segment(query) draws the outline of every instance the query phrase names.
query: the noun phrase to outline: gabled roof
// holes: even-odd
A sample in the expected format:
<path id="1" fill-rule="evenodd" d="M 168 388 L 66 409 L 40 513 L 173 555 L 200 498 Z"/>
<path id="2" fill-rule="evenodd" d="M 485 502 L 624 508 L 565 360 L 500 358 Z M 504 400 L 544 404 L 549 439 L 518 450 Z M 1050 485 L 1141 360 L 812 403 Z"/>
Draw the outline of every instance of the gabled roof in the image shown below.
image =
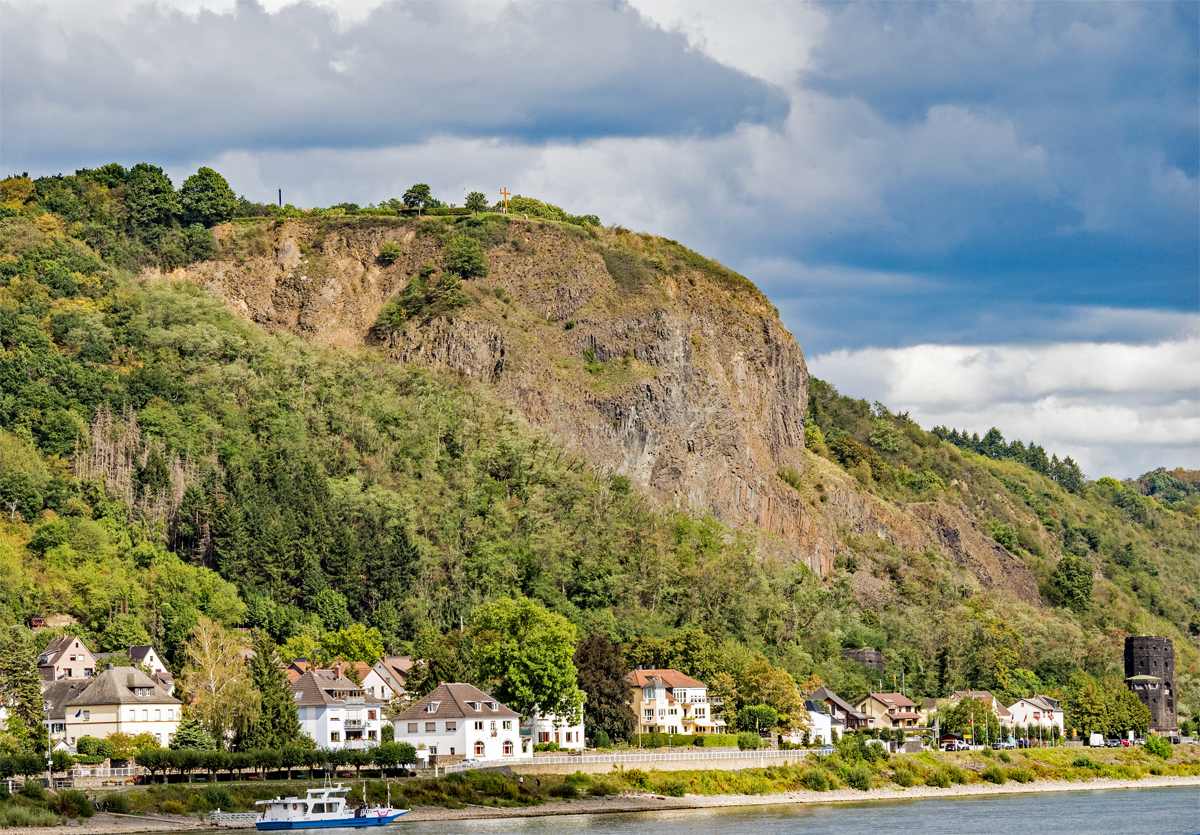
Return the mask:
<path id="1" fill-rule="evenodd" d="M 817 700 L 824 702 L 831 702 L 853 718 L 857 718 L 866 719 L 867 717 L 842 699 L 834 692 L 823 686 L 810 694 L 810 699 Z"/>
<path id="2" fill-rule="evenodd" d="M 520 718 L 520 714 L 504 705 L 472 685 L 465 683 L 443 683 L 402 713 L 393 717 L 394 721 L 406 721 L 467 718 Z M 479 704 L 480 709 L 476 710 L 467 703 L 474 702 Z M 487 706 L 488 701 L 496 705 L 495 711 Z M 433 710 L 428 709 L 431 704 L 437 704 Z"/>
<path id="3" fill-rule="evenodd" d="M 813 699 L 809 699 L 804 702 L 805 708 L 809 714 L 828 715 L 825 709 L 826 705 L 823 701 Z"/>
<path id="4" fill-rule="evenodd" d="M 395 684 L 393 686 L 405 687 L 407 680 L 408 672 L 414 665 L 413 659 L 409 656 L 390 656 L 379 659 L 376 666 L 383 668 L 382 676 L 386 679 L 390 677 Z"/>
<path id="5" fill-rule="evenodd" d="M 144 704 L 149 705 L 182 704 L 179 700 L 171 696 L 151 678 L 134 667 L 112 667 L 99 674 L 87 688 L 66 704 L 67 711 L 80 706 L 124 704 Z M 138 695 L 134 690 L 150 691 L 144 695 Z"/>
<path id="6" fill-rule="evenodd" d="M 128 651 L 129 658 L 135 662 L 141 662 L 145 660 L 153 650 L 153 646 L 131 646 Z"/>
<path id="7" fill-rule="evenodd" d="M 696 688 L 707 689 L 707 685 L 699 681 L 673 669 L 635 669 L 626 675 L 625 679 L 632 687 L 643 687 L 655 680 L 670 688 Z"/>
<path id="8" fill-rule="evenodd" d="M 1053 712 L 1061 710 L 1058 701 L 1047 696 L 1039 695 L 1036 695 L 1020 699 L 1008 708 L 1010 713 L 1022 701 L 1027 703 L 1033 707 L 1040 710 Z"/>
<path id="9" fill-rule="evenodd" d="M 291 687 L 293 694 L 300 694 L 294 703 L 298 706 L 342 706 L 346 704 L 346 699 L 351 697 L 362 700 L 363 704 L 372 705 L 381 705 L 385 702 L 365 694 L 360 685 L 330 670 L 309 669 L 292 683 Z"/>
<path id="10" fill-rule="evenodd" d="M 50 641 L 39 656 L 37 663 L 39 667 L 55 665 L 67 651 L 71 649 L 75 642 L 79 643 L 80 650 L 92 655 L 83 639 L 70 635 L 65 635 Z"/>

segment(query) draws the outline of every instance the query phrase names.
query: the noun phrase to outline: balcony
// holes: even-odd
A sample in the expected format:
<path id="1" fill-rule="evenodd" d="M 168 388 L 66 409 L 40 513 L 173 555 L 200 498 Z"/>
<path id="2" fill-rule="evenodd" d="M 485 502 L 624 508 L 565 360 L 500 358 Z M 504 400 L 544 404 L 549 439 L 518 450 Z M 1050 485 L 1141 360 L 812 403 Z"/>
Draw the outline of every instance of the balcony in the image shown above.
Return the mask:
<path id="1" fill-rule="evenodd" d="M 343 723 L 343 727 L 348 730 L 355 729 L 363 729 L 366 727 L 366 723 L 362 720 L 346 719 Z"/>
<path id="2" fill-rule="evenodd" d="M 683 702 L 687 704 L 700 704 L 723 705 L 723 699 L 709 697 L 691 696 Z"/>

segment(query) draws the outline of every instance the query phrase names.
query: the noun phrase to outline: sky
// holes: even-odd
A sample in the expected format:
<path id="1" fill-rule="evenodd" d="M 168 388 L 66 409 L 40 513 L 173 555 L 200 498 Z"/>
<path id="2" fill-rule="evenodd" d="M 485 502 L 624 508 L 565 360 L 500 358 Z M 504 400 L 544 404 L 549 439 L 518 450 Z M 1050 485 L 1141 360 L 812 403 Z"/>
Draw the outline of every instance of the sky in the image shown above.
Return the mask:
<path id="1" fill-rule="evenodd" d="M 804 350 L 811 372 L 848 394 L 904 411 L 926 427 L 942 424 L 984 433 L 990 427 L 1078 461 L 1088 476 L 1132 477 L 1159 466 L 1200 467 L 1200 3 L 821 3 L 624 1 L 595 3 L 222 0 L 55 2 L 0 0 L 0 173 L 54 174 L 111 162 L 159 164 L 179 183 L 202 165 L 217 168 L 241 195 L 303 206 L 380 202 L 424 181 L 447 203 L 478 189 L 494 200 L 502 187 L 625 227 L 670 237 L 745 274 L 765 291 Z"/>

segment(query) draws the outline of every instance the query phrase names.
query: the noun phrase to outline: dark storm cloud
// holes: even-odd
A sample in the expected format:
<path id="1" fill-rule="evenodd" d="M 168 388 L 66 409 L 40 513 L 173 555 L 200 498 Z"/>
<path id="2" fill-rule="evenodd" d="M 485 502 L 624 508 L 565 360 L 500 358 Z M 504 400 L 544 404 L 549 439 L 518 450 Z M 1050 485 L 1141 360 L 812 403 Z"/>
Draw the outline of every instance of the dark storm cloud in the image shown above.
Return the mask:
<path id="1" fill-rule="evenodd" d="M 363 21 L 343 27 L 331 11 L 302 3 L 270 15 L 254 2 L 243 1 L 231 14 L 188 14 L 160 6 L 137 6 L 127 14 L 76 27 L 42 6 L 6 6 L 0 63 L 5 167 L 39 169 L 135 158 L 166 164 L 235 149 L 366 148 L 416 143 L 434 136 L 489 137 L 535 142 L 609 136 L 714 135 L 747 121 L 776 121 L 786 114 L 787 102 L 779 91 L 688 48 L 685 38 L 653 28 L 624 4 L 511 4 L 488 18 L 457 3 L 393 3 L 376 9 Z"/>

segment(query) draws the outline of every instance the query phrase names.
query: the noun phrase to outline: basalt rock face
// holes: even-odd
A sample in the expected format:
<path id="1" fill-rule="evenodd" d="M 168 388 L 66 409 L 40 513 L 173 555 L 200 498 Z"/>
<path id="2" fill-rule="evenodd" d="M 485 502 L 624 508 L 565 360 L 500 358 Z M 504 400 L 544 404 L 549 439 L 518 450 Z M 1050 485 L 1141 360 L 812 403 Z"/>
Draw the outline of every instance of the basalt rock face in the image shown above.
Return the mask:
<path id="1" fill-rule="evenodd" d="M 423 265 L 442 266 L 447 235 L 439 220 L 304 223 L 218 227 L 223 258 L 190 267 L 182 274 L 224 299 L 241 315 L 271 330 L 285 330 L 336 346 L 377 345 L 396 360 L 462 376 L 489 386 L 533 424 L 551 432 L 602 472 L 621 473 L 668 505 L 709 512 L 732 526 L 760 533 L 763 550 L 807 565 L 822 576 L 832 570 L 846 533 L 871 533 L 905 549 L 937 548 L 968 565 L 1029 601 L 1039 599 L 1031 576 L 1015 584 L 1005 576 L 1016 569 L 1000 560 L 956 511 L 937 505 L 908 508 L 891 504 L 861 488 L 845 471 L 803 447 L 809 380 L 802 351 L 767 299 L 745 280 L 663 239 L 608 230 L 584 231 L 555 224 L 515 220 L 482 237 L 491 270 L 485 279 L 463 282 L 469 303 L 445 315 L 417 316 L 398 330 L 377 331 L 376 319 L 389 298 L 401 293 Z M 379 261 L 380 246 L 391 240 L 400 246 L 400 257 L 388 266 Z M 777 474 L 785 466 L 801 476 L 800 488 L 784 483 Z"/>

